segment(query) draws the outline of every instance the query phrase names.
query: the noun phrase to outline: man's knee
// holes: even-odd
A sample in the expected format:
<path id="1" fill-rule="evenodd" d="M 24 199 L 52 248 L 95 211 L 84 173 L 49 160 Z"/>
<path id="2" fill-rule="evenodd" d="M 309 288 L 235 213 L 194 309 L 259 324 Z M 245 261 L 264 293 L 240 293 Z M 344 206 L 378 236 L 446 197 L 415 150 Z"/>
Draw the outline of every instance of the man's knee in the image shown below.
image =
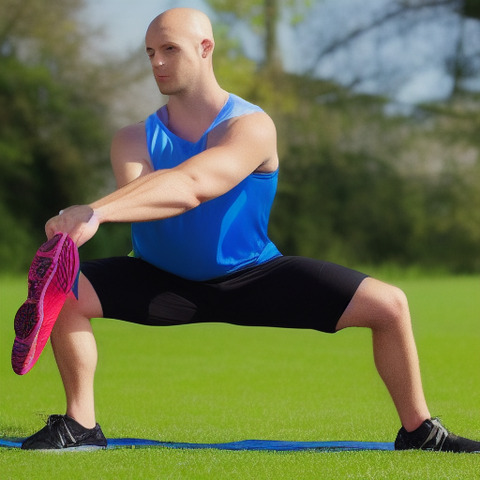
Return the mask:
<path id="1" fill-rule="evenodd" d="M 409 308 L 407 299 L 405 293 L 399 288 L 371 278 L 367 278 L 362 282 L 347 308 L 338 323 L 338 330 L 352 326 L 373 328 L 387 328 L 398 327 L 410 321 Z"/>
<path id="2" fill-rule="evenodd" d="M 393 326 L 403 326 L 406 322 L 410 323 L 410 318 L 408 302 L 406 295 L 400 288 L 390 285 L 388 285 L 385 292 L 380 306 L 381 310 L 380 314 L 378 318 L 380 322 L 380 326 L 392 327 Z"/>
<path id="3" fill-rule="evenodd" d="M 89 318 L 89 319 L 102 317 L 103 313 L 100 301 L 93 287 L 82 273 L 79 278 L 78 293 L 78 299 L 71 293 L 67 298 L 58 319 L 64 317 L 72 317 L 81 316 Z"/>

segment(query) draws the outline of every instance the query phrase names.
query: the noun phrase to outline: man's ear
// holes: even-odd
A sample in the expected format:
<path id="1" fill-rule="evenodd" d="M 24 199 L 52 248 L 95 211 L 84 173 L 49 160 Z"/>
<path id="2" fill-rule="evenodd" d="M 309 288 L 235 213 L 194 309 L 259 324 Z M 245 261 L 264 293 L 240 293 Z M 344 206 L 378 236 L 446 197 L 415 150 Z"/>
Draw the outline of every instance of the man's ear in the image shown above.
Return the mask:
<path id="1" fill-rule="evenodd" d="M 214 51 L 214 43 L 212 40 L 208 39 L 204 39 L 201 43 L 202 51 L 202 57 L 205 58 Z"/>

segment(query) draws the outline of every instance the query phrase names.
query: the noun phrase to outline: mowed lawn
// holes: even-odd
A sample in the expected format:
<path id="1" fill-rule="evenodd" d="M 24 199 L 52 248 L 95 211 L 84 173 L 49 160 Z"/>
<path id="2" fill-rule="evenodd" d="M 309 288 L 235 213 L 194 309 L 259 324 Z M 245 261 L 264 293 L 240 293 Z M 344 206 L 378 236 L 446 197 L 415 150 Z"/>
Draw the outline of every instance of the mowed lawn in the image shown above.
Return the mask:
<path id="1" fill-rule="evenodd" d="M 395 411 L 374 367 L 369 332 L 359 328 L 330 336 L 312 331 L 239 327 L 223 324 L 213 324 L 156 328 L 132 325 L 110 320 L 93 320 L 100 355 L 96 381 L 97 417 L 107 437 L 140 437 L 165 441 L 211 443 L 255 439 L 313 441 L 334 440 L 393 441 L 399 426 Z M 480 455 L 451 454 L 423 452 L 240 452 L 209 450 L 137 449 L 60 453 L 0 449 L 0 478 L 4 480 L 65 478 L 72 479 L 445 479 L 480 479 Z M 456 433 L 480 439 L 480 277 L 399 278 L 392 282 L 403 288 L 409 297 L 427 396 L 432 414 L 437 415 Z M 64 394 L 49 344 L 32 371 L 23 377 L 15 376 L 10 366 L 14 314 L 26 295 L 26 279 L 2 277 L 0 281 L 0 436 L 19 437 L 30 435 L 40 428 L 48 414 L 64 412 Z"/>

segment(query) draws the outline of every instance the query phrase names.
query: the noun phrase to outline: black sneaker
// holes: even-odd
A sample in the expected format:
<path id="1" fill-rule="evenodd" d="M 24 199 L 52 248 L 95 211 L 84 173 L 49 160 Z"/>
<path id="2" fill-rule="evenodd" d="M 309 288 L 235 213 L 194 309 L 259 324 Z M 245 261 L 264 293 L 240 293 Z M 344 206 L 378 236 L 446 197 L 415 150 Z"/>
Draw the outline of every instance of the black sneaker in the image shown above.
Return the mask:
<path id="1" fill-rule="evenodd" d="M 402 450 L 415 449 L 464 453 L 480 453 L 480 442 L 457 436 L 449 432 L 441 423 L 437 418 L 425 420 L 414 432 L 408 432 L 402 427 L 398 433 L 395 443 L 395 450 Z"/>
<path id="2" fill-rule="evenodd" d="M 56 449 L 75 448 L 79 449 L 83 447 L 84 449 L 97 448 L 106 448 L 107 441 L 98 423 L 94 428 L 90 429 L 85 428 L 72 418 L 66 415 L 51 415 L 48 419 L 46 426 L 23 442 L 21 449 Z"/>

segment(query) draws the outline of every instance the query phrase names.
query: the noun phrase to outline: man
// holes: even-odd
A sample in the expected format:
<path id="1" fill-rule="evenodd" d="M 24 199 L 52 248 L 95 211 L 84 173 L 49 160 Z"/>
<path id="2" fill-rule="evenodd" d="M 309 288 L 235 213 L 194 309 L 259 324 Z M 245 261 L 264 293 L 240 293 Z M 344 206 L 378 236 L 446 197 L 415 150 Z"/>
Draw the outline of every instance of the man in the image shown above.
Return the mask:
<path id="1" fill-rule="evenodd" d="M 436 420 L 431 418 L 423 393 L 417 355 L 406 298 L 400 290 L 357 272 L 325 262 L 303 258 L 282 256 L 267 236 L 268 216 L 275 192 L 278 169 L 275 128 L 270 118 L 259 108 L 223 90 L 216 81 L 212 64 L 214 39 L 209 18 L 194 9 L 175 8 L 164 12 L 152 21 L 146 33 L 146 49 L 157 84 L 162 94 L 169 96 L 168 103 L 143 123 L 129 126 L 119 131 L 112 143 L 111 160 L 118 187 L 115 192 L 89 205 L 70 207 L 46 223 L 46 232 L 49 239 L 59 232 L 67 233 L 78 246 L 88 241 L 104 222 L 132 222 L 132 234 L 135 257 L 116 258 L 82 263 L 77 300 L 68 297 L 52 332 L 52 346 L 66 392 L 67 414 L 50 417 L 48 425 L 24 442 L 23 447 L 30 449 L 90 445 L 105 446 L 105 439 L 95 419 L 93 382 L 97 359 L 96 345 L 90 324 L 90 318 L 107 317 L 154 325 L 166 325 L 208 321 L 220 321 L 238 324 L 306 328 L 332 333 L 348 327 L 366 327 L 372 330 L 376 366 L 392 397 L 402 424 L 395 444 L 398 449 L 418 448 L 457 451 L 480 451 L 480 443 L 452 435 Z"/>

